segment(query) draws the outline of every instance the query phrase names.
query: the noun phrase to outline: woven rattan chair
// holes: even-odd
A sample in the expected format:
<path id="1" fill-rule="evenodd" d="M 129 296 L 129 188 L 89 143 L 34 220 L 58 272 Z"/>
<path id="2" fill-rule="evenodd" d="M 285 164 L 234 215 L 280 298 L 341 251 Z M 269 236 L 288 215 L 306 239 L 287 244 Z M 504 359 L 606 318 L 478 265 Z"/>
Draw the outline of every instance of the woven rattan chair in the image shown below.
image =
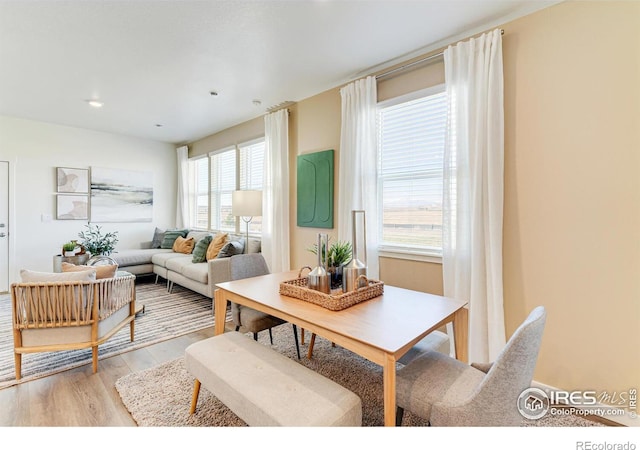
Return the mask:
<path id="1" fill-rule="evenodd" d="M 106 341 L 125 325 L 130 324 L 130 340 L 134 341 L 135 295 L 135 275 L 128 274 L 122 276 L 91 281 L 66 281 L 15 283 L 11 285 L 15 365 L 17 381 L 21 378 L 22 354 L 91 348 L 93 371 L 96 374 L 98 367 L 98 346 Z"/>

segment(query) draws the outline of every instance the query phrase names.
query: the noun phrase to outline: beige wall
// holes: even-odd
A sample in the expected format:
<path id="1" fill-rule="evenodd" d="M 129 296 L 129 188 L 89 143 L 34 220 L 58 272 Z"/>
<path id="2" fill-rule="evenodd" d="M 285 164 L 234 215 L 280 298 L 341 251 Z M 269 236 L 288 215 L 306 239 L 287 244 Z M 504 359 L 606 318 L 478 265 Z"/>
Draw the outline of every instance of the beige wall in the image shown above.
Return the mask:
<path id="1" fill-rule="evenodd" d="M 535 305 L 544 305 L 550 314 L 535 375 L 536 381 L 564 389 L 619 391 L 640 386 L 640 361 L 638 357 L 640 318 L 640 2 L 565 2 L 504 25 L 503 43 L 505 92 L 504 298 L 507 336 L 511 334 Z M 337 88 L 302 101 L 290 108 L 292 268 L 313 263 L 313 256 L 303 249 L 313 243 L 318 229 L 298 228 L 295 224 L 295 159 L 298 154 L 334 148 L 339 159 L 340 125 L 340 96 Z M 388 284 L 439 294 L 443 293 L 441 264 L 381 258 L 381 278 Z M 379 84 L 379 99 L 385 99 L 444 81 L 441 62 Z M 189 145 L 200 154 L 203 141 L 214 142 L 216 136 Z M 225 133 L 216 137 L 225 141 Z"/>
<path id="2" fill-rule="evenodd" d="M 507 334 L 511 334 L 528 311 L 540 303 L 546 306 L 549 316 L 535 377 L 540 382 L 567 389 L 590 389 L 618 391 L 640 386 L 640 130 L 640 2 L 569 2 L 557 5 L 505 25 L 503 48 L 505 88 L 505 156 L 504 291 Z"/>

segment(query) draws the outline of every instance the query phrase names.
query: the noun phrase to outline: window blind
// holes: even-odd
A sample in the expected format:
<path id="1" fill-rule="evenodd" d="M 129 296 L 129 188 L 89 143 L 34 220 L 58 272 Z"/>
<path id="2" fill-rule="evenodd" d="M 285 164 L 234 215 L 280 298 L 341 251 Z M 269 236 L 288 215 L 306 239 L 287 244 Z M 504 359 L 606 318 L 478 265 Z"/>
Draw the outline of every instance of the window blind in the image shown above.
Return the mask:
<path id="1" fill-rule="evenodd" d="M 446 121 L 446 93 L 441 90 L 436 93 L 402 103 L 380 108 L 379 113 L 379 176 L 382 218 L 380 242 L 382 246 L 419 248 L 441 253 L 442 243 L 442 193 L 443 157 Z"/>
<path id="2" fill-rule="evenodd" d="M 203 229 L 208 229 L 209 224 L 208 222 L 209 198 L 208 194 L 209 186 L 209 163 L 208 158 L 201 158 L 194 161 L 195 189 L 195 211 L 193 211 L 194 217 L 191 218 L 192 227 Z"/>
<path id="3" fill-rule="evenodd" d="M 236 219 L 232 214 L 232 193 L 236 187 L 236 153 L 235 148 L 230 148 L 210 155 L 211 191 L 210 195 L 211 203 L 210 225 L 211 229 L 233 232 L 235 232 Z"/>
<path id="4" fill-rule="evenodd" d="M 242 144 L 239 145 L 240 165 L 240 176 L 239 189 L 244 190 L 263 190 L 265 141 L 262 139 L 260 140 Z M 257 235 L 261 233 L 262 217 L 254 217 L 250 223 L 249 230 L 250 234 Z"/>

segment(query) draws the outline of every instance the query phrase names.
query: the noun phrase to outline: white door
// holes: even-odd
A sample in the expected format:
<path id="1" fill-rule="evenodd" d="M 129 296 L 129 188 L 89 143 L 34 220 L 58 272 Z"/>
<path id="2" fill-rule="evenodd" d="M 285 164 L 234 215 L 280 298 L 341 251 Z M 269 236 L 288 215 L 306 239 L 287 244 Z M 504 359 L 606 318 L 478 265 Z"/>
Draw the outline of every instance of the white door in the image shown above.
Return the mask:
<path id="1" fill-rule="evenodd" d="M 6 293 L 9 289 L 9 241 L 8 236 L 9 232 L 8 228 L 9 210 L 9 163 L 5 161 L 0 161 L 0 293 Z"/>

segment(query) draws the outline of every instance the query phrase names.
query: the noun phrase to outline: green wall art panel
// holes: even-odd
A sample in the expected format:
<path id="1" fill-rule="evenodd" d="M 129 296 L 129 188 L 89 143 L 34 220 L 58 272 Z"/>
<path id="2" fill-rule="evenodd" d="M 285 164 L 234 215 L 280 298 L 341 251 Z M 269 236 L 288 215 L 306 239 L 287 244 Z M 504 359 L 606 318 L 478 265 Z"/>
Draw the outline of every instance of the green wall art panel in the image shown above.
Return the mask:
<path id="1" fill-rule="evenodd" d="M 297 225 L 301 227 L 333 228 L 334 169 L 334 149 L 318 152 L 299 155 L 297 159 Z"/>

